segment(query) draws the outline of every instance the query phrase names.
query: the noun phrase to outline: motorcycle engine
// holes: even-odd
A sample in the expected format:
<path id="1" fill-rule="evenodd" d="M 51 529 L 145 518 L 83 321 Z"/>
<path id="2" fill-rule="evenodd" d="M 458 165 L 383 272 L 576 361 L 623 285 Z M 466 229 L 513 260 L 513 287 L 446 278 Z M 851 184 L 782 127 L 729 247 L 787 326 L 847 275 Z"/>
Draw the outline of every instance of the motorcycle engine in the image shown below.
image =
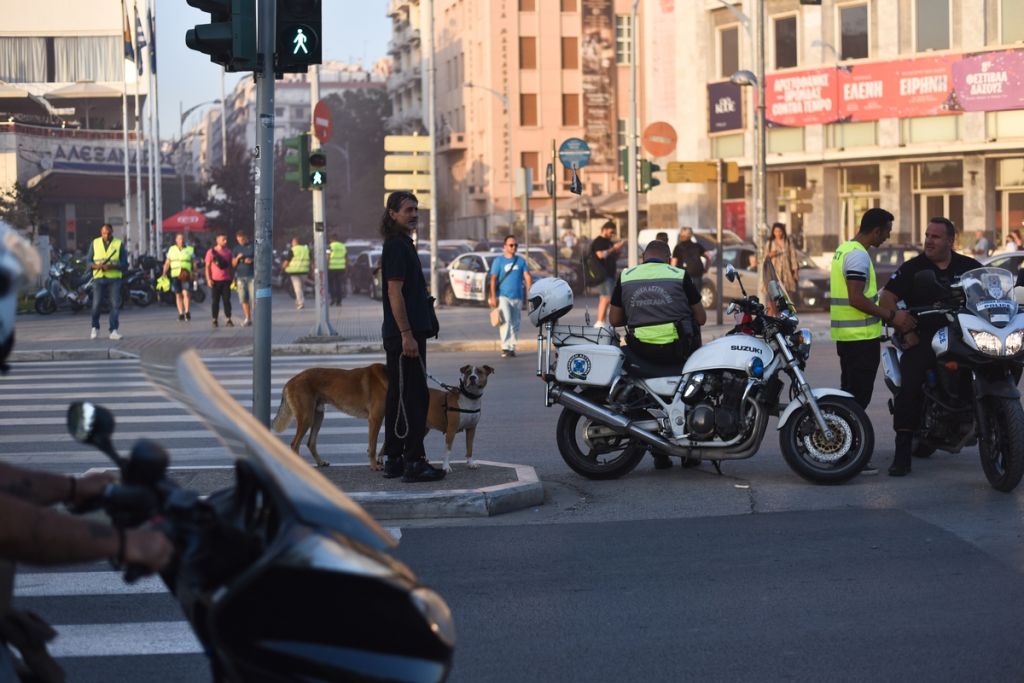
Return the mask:
<path id="1" fill-rule="evenodd" d="M 740 432 L 741 424 L 739 409 L 746 384 L 746 376 L 738 373 L 724 372 L 720 374 L 709 374 L 705 376 L 697 402 L 687 412 L 687 426 L 692 436 L 700 440 L 707 440 L 716 436 L 724 440 L 734 439 Z"/>

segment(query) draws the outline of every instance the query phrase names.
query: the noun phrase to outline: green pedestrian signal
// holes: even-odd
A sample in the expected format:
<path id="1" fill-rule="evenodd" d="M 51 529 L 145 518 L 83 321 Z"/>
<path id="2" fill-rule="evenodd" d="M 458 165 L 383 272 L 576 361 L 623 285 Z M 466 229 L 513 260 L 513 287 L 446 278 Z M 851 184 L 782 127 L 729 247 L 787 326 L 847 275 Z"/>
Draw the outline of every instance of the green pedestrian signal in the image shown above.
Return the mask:
<path id="1" fill-rule="evenodd" d="M 309 185 L 312 190 L 322 189 L 326 182 L 326 175 L 324 171 L 316 170 L 310 174 Z"/>
<path id="2" fill-rule="evenodd" d="M 297 184 L 301 190 L 310 190 L 310 133 L 302 133 L 296 136 L 284 139 L 283 144 L 285 152 L 284 160 L 285 166 L 285 181 Z"/>
<path id="3" fill-rule="evenodd" d="M 326 182 L 326 168 L 327 162 L 326 155 L 322 149 L 317 149 L 310 153 L 309 158 L 309 166 L 311 170 L 309 178 L 309 184 L 310 188 L 315 190 L 322 189 Z"/>
<path id="4" fill-rule="evenodd" d="M 209 55 L 211 61 L 224 67 L 226 71 L 254 71 L 257 66 L 256 0 L 186 0 L 187 4 L 210 14 L 210 23 L 197 25 L 186 32 L 185 41 L 189 49 Z"/>
<path id="5" fill-rule="evenodd" d="M 311 65 L 320 64 L 322 60 L 322 15 L 321 0 L 276 0 L 277 13 L 276 18 L 276 30 L 275 73 L 305 73 Z"/>

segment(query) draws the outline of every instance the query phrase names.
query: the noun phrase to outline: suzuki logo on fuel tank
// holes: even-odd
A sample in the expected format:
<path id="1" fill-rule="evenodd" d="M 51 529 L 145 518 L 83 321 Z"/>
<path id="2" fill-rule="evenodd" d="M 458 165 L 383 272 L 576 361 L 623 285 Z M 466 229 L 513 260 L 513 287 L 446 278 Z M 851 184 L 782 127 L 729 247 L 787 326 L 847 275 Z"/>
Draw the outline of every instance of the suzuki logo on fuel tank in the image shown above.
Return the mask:
<path id="1" fill-rule="evenodd" d="M 763 351 L 755 347 L 743 345 L 731 345 L 730 349 L 734 351 L 742 351 L 746 352 L 755 353 L 759 355 L 763 355 Z"/>

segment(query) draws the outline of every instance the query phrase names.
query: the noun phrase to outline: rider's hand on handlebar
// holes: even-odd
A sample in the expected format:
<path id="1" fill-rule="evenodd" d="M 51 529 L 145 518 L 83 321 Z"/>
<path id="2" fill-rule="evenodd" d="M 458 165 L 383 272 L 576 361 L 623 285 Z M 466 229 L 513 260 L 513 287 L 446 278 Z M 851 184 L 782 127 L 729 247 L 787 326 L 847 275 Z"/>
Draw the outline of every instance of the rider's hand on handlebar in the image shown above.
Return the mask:
<path id="1" fill-rule="evenodd" d="M 93 472 L 80 477 L 76 478 L 74 500 L 69 501 L 71 506 L 78 506 L 87 505 L 93 502 L 103 494 L 108 486 L 117 482 L 117 477 L 115 473 L 111 472 Z"/>
<path id="2" fill-rule="evenodd" d="M 151 527 L 146 528 L 130 529 L 125 531 L 124 561 L 127 565 L 144 567 L 148 570 L 154 572 L 161 570 L 167 565 L 173 555 L 174 547 L 170 540 L 163 532 Z"/>
<path id="3" fill-rule="evenodd" d="M 908 312 L 904 310 L 896 310 L 892 323 L 893 327 L 898 331 L 905 334 L 909 332 L 915 328 L 917 323 L 916 319 Z"/>

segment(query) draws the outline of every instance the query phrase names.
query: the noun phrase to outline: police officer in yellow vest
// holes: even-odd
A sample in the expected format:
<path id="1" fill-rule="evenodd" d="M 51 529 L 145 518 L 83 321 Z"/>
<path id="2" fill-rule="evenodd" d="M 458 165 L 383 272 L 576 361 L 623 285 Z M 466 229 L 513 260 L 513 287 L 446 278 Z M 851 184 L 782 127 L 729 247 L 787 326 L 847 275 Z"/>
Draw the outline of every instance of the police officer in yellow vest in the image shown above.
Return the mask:
<path id="1" fill-rule="evenodd" d="M 113 230 L 110 224 L 105 223 L 100 228 L 100 237 L 93 239 L 86 258 L 92 269 L 92 317 L 90 339 L 98 338 L 102 302 L 109 296 L 110 303 L 109 326 L 109 339 L 118 340 L 122 337 L 118 331 L 121 300 L 122 274 L 127 268 L 127 252 L 122 247 L 122 240 L 113 237 Z"/>
<path id="2" fill-rule="evenodd" d="M 292 239 L 290 249 L 286 256 L 286 260 L 283 264 L 283 269 L 290 277 L 296 300 L 296 308 L 301 310 L 304 306 L 304 296 L 303 287 L 310 271 L 311 260 L 309 247 L 300 243 L 297 237 Z"/>
<path id="3" fill-rule="evenodd" d="M 175 292 L 179 321 L 190 321 L 190 294 L 195 263 L 194 247 L 185 245 L 185 239 L 183 233 L 178 233 L 175 237 L 175 243 L 169 247 L 163 269 L 164 276 L 170 273 L 171 290 Z"/>
<path id="4" fill-rule="evenodd" d="M 832 259 L 830 289 L 831 337 L 835 340 L 841 368 L 840 388 L 850 393 L 858 404 L 866 410 L 870 402 L 879 363 L 883 320 L 903 331 L 911 329 L 915 323 L 907 311 L 889 312 L 878 305 L 878 288 L 872 261 L 866 248 L 879 246 L 890 237 L 894 215 L 880 208 L 871 208 L 863 214 L 858 233 L 853 239 L 839 246 Z M 878 471 L 868 463 L 863 473 L 874 474 Z"/>
<path id="5" fill-rule="evenodd" d="M 334 234 L 329 245 L 328 277 L 329 283 L 330 305 L 341 306 L 344 295 L 346 269 L 347 249 L 345 244 L 341 242 L 338 236 Z"/>

